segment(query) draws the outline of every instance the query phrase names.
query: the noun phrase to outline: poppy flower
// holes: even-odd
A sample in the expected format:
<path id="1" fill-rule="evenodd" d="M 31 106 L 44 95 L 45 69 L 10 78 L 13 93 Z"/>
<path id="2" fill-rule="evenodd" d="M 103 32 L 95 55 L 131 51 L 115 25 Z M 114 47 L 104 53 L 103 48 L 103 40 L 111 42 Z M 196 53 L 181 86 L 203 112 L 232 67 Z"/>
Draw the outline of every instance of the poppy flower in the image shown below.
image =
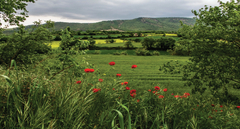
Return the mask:
<path id="1" fill-rule="evenodd" d="M 153 91 L 154 94 L 156 91 Z"/>
<path id="2" fill-rule="evenodd" d="M 138 98 L 137 102 L 141 101 L 139 100 Z"/>
<path id="3" fill-rule="evenodd" d="M 167 90 L 167 88 L 163 89 L 164 92 L 168 91 Z"/>
<path id="4" fill-rule="evenodd" d="M 188 93 L 184 93 L 185 96 L 190 96 L 190 94 Z"/>
<path id="5" fill-rule="evenodd" d="M 220 107 L 223 107 L 221 104 Z"/>
<path id="6" fill-rule="evenodd" d="M 136 90 L 134 89 L 133 88 L 130 92 L 130 94 L 135 93 L 136 93 Z"/>
<path id="7" fill-rule="evenodd" d="M 81 81 L 78 81 L 75 83 L 80 84 L 81 84 Z"/>
<path id="8" fill-rule="evenodd" d="M 126 86 L 126 90 L 129 90 L 131 88 L 127 87 Z"/>
<path id="9" fill-rule="evenodd" d="M 122 86 L 124 83 L 121 83 Z"/>
<path id="10" fill-rule="evenodd" d="M 108 64 L 111 65 L 111 66 L 116 64 L 115 63 L 115 61 L 114 63 L 113 61 Z"/>
<path id="11" fill-rule="evenodd" d="M 99 79 L 99 82 L 103 82 L 103 79 Z"/>
<path id="12" fill-rule="evenodd" d="M 124 82 L 124 85 L 127 85 L 128 83 L 129 82 Z"/>
<path id="13" fill-rule="evenodd" d="M 130 94 L 134 99 L 136 95 L 136 94 L 137 93 L 134 93 Z"/>
<path id="14" fill-rule="evenodd" d="M 148 91 L 151 92 L 150 88 Z"/>
<path id="15" fill-rule="evenodd" d="M 154 86 L 155 90 L 160 90 L 160 87 L 156 86 L 155 87 Z"/>
<path id="16" fill-rule="evenodd" d="M 175 95 L 173 93 L 170 95 Z"/>
<path id="17" fill-rule="evenodd" d="M 115 88 L 112 89 L 115 90 Z"/>
<path id="18" fill-rule="evenodd" d="M 173 97 L 178 98 L 179 98 L 179 95 L 176 95 Z"/>
<path id="19" fill-rule="evenodd" d="M 93 92 L 97 92 L 101 89 L 94 88 L 93 91 Z"/>
<path id="20" fill-rule="evenodd" d="M 213 107 L 216 105 L 212 104 L 210 105 Z"/>
<path id="21" fill-rule="evenodd" d="M 136 68 L 138 66 L 136 65 L 132 65 L 131 69 L 132 68 Z"/>
<path id="22" fill-rule="evenodd" d="M 240 106 L 237 106 L 237 108 L 240 108 Z"/>
<path id="23" fill-rule="evenodd" d="M 159 95 L 159 98 L 164 98 L 164 96 L 163 95 Z"/>
<path id="24" fill-rule="evenodd" d="M 120 77 L 122 75 L 120 74 L 116 74 L 117 77 Z"/>
<path id="25" fill-rule="evenodd" d="M 87 73 L 92 72 L 94 72 L 94 69 L 85 68 L 87 69 L 83 70 Z"/>

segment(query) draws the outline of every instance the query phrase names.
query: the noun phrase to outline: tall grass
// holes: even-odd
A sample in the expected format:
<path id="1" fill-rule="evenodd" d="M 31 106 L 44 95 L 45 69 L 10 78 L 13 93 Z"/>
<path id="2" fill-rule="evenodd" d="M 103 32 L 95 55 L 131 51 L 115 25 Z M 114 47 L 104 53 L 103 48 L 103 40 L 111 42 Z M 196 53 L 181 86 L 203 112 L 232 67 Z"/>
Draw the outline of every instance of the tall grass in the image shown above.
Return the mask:
<path id="1" fill-rule="evenodd" d="M 155 63 L 157 59 L 163 63 L 167 60 L 174 59 L 184 59 L 181 57 L 176 57 L 163 55 L 149 59 L 149 57 L 144 57 L 140 60 L 133 56 L 121 56 L 119 57 L 107 55 L 98 55 L 90 61 L 88 56 L 81 55 L 76 58 L 81 67 L 77 70 L 72 67 L 68 67 L 54 75 L 51 70 L 45 67 L 49 65 L 45 60 L 38 64 L 33 65 L 28 69 L 18 69 L 16 62 L 12 60 L 10 69 L 1 69 L 1 89 L 0 87 L 1 95 L 0 126 L 4 128 L 52 128 L 91 129 L 96 128 L 107 129 L 111 128 L 132 129 L 146 129 L 169 128 L 169 129 L 182 128 L 236 128 L 240 128 L 239 111 L 240 109 L 235 105 L 220 102 L 217 98 L 213 98 L 209 96 L 196 94 L 196 95 L 189 94 L 189 89 L 179 86 L 180 82 L 176 80 L 174 85 L 165 83 L 172 81 L 164 80 L 158 80 L 159 84 L 152 84 L 151 78 L 157 77 L 166 79 L 169 76 L 159 77 L 160 73 L 156 74 L 157 68 L 160 64 Z M 109 65 L 109 61 L 114 61 L 116 65 Z M 81 76 L 75 76 L 75 73 L 80 71 Z M 131 68 L 132 65 L 137 65 L 137 68 Z M 53 66 L 58 64 L 48 62 Z M 87 68 L 95 70 L 89 72 Z M 120 73 L 122 76 L 115 76 Z M 168 78 L 173 80 L 173 76 Z M 145 80 L 150 83 L 144 83 Z M 103 81 L 98 80 L 103 78 Z"/>

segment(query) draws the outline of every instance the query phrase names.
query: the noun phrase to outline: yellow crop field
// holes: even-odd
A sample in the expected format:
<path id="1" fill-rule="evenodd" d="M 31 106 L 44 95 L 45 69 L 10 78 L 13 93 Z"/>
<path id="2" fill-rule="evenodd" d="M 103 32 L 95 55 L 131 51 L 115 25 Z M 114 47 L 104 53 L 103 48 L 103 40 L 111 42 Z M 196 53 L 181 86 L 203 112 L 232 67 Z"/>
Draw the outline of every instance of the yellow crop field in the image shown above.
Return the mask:
<path id="1" fill-rule="evenodd" d="M 62 41 L 52 41 L 51 47 L 54 48 L 58 48 L 60 46 L 60 42 Z M 96 42 L 96 44 L 106 44 L 105 40 L 106 41 L 105 39 L 102 40 L 95 40 Z M 115 43 L 123 43 L 123 40 L 119 39 L 113 39 L 117 42 Z M 86 41 L 88 40 L 84 40 L 82 41 Z"/>
<path id="2" fill-rule="evenodd" d="M 99 39 L 94 41 L 96 41 L 96 44 L 106 44 L 106 41 L 105 43 L 106 39 L 102 39 L 102 40 Z M 117 42 L 115 43 L 123 43 L 123 40 L 119 39 L 113 39 Z M 84 40 L 82 41 L 86 41 L 88 40 Z"/>

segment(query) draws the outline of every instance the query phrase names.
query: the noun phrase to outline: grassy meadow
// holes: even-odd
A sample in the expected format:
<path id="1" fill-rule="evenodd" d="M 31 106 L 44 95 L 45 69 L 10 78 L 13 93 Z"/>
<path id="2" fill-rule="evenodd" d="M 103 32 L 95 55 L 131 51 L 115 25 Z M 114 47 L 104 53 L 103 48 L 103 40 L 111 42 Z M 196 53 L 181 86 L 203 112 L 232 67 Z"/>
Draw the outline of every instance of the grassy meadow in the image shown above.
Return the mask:
<path id="1" fill-rule="evenodd" d="M 184 81 L 181 80 L 182 74 L 166 74 L 159 70 L 160 66 L 172 60 L 181 64 L 186 64 L 190 57 L 186 56 L 173 56 L 164 51 L 160 51 L 160 56 L 136 56 L 133 50 L 127 50 L 128 55 L 111 55 L 117 50 L 101 50 L 101 54 L 92 54 L 94 50 L 87 52 L 87 55 L 81 54 L 72 56 L 76 62 L 76 67 L 71 67 L 55 58 L 59 53 L 57 49 L 59 42 L 53 42 L 54 53 L 50 56 L 42 55 L 43 60 L 31 66 L 27 69 L 18 70 L 16 64 L 11 66 L 15 68 L 6 70 L 0 68 L 0 72 L 1 76 L 0 81 L 1 102 L 2 108 L 0 111 L 0 126 L 4 128 L 32 128 L 36 129 L 40 128 L 55 129 L 133 129 L 180 129 L 184 128 L 189 129 L 213 129 L 217 128 L 226 129 L 240 128 L 240 122 L 239 118 L 240 112 L 240 105 L 234 105 L 230 103 L 224 103 L 211 96 L 209 89 L 202 95 L 196 94 L 191 94 L 191 87 L 184 87 Z M 97 44 L 97 46 L 123 46 L 123 43 L 118 42 L 111 44 Z M 229 87 L 231 94 L 240 97 L 240 92 Z M 133 43 L 133 45 L 140 47 L 141 43 Z"/>

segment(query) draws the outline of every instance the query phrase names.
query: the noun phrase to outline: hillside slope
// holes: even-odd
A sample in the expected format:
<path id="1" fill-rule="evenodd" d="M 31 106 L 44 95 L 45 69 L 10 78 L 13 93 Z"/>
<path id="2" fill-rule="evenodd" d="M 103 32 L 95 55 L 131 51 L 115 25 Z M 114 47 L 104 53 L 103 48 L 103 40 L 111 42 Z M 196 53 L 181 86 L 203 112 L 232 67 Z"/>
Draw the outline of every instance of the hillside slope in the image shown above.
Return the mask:
<path id="1" fill-rule="evenodd" d="M 142 17 L 138 18 L 130 20 L 120 20 L 104 21 L 96 23 L 71 23 L 59 22 L 55 22 L 55 30 L 59 30 L 64 29 L 68 26 L 72 29 L 71 30 L 77 31 L 78 30 L 84 31 L 89 30 L 105 30 L 116 29 L 124 31 L 143 31 L 152 30 L 171 31 L 176 31 L 181 27 L 179 22 L 180 20 L 184 23 L 182 24 L 193 25 L 194 25 L 196 20 L 192 18 L 171 17 L 169 18 L 149 18 Z M 8 34 L 12 33 L 18 29 L 15 28 L 11 30 L 7 30 L 2 33 L 7 34 Z M 26 26 L 26 29 L 31 29 L 32 24 L 28 26 Z"/>

